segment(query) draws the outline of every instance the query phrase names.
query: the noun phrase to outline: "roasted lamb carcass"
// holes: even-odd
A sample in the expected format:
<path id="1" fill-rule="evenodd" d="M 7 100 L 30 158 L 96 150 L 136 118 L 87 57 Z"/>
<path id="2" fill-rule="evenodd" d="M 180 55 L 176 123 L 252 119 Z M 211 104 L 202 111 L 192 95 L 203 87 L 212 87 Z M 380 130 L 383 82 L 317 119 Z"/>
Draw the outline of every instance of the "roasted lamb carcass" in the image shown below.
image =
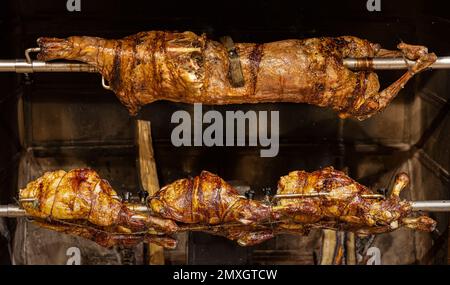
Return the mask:
<path id="1" fill-rule="evenodd" d="M 237 88 L 230 78 L 230 69 L 229 48 L 222 44 L 191 32 L 177 33 L 157 31 L 143 32 L 118 40 L 109 40 L 95 37 L 43 38 L 38 39 L 38 44 L 41 50 L 37 57 L 42 60 L 64 59 L 81 61 L 94 65 L 108 81 L 112 89 L 131 114 L 136 114 L 140 106 L 159 100 L 192 103 L 223 104 L 274 102 L 287 102 L 306 103 L 334 109 L 342 117 L 355 117 L 362 120 L 384 109 L 413 75 L 429 67 L 436 59 L 436 55 L 427 52 L 427 48 L 402 43 L 398 45 L 399 51 L 388 51 L 369 41 L 350 36 L 331 38 L 315 38 L 299 40 L 287 40 L 263 44 L 247 43 L 236 43 L 234 48 L 239 58 L 244 84 Z M 381 92 L 377 74 L 369 71 L 352 72 L 343 65 L 343 58 L 390 57 L 401 56 L 418 62 L 400 78 Z"/>
<path id="2" fill-rule="evenodd" d="M 412 217 L 412 210 L 411 203 L 399 198 L 400 191 L 409 183 L 409 177 L 403 173 L 397 175 L 391 195 L 386 198 L 379 197 L 366 187 L 358 183 L 340 171 L 334 170 L 331 166 L 320 170 L 309 173 L 304 171 L 295 171 L 281 178 L 278 185 L 278 195 L 288 197 L 277 201 L 277 205 L 273 207 L 273 211 L 279 214 L 284 222 L 278 226 L 280 230 L 307 232 L 310 228 L 326 228 L 351 231 L 361 234 L 372 234 L 392 231 L 402 226 L 429 232 L 433 231 L 436 225 L 434 220 L 426 216 Z M 291 194 L 299 196 L 295 198 L 288 198 Z"/>
<path id="3" fill-rule="evenodd" d="M 28 216 L 32 217 L 41 226 L 54 230 L 84 237 L 92 240 L 105 247 L 116 245 L 132 246 L 141 241 L 154 242 L 172 248 L 176 245 L 176 241 L 164 236 L 159 236 L 151 233 L 171 233 L 177 230 L 177 225 L 172 221 L 140 213 L 136 213 L 128 208 L 126 204 L 119 200 L 117 194 L 111 187 L 107 181 L 100 178 L 96 172 L 90 169 L 77 169 L 67 172 L 62 170 L 46 173 L 34 181 L 30 182 L 25 188 L 20 190 L 19 199 Z"/>
<path id="4" fill-rule="evenodd" d="M 272 212 L 270 206 L 258 201 L 248 199 L 242 196 L 230 185 L 218 176 L 204 170 L 200 175 L 189 179 L 180 179 L 162 188 L 153 196 L 148 201 L 149 206 L 153 214 L 164 219 L 170 219 L 183 224 L 196 226 L 187 226 L 192 230 L 199 230 L 213 234 L 224 236 L 232 240 L 236 240 L 240 245 L 252 245 L 263 241 L 273 237 L 273 232 L 263 225 L 260 225 L 278 219 Z"/>

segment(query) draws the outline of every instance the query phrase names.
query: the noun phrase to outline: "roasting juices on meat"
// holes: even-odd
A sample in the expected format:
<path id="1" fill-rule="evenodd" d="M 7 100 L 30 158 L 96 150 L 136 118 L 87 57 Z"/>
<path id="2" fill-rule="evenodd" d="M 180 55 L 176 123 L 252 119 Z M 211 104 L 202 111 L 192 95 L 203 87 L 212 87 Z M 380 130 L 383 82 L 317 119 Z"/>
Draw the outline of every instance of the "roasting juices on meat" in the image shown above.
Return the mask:
<path id="1" fill-rule="evenodd" d="M 116 245 L 133 246 L 141 241 L 157 243 L 167 248 L 175 248 L 176 242 L 169 234 L 182 231 L 201 231 L 225 237 L 243 246 L 258 244 L 279 234 L 307 234 L 310 229 L 321 228 L 352 231 L 364 235 L 391 231 L 403 226 L 424 231 L 433 231 L 437 223 L 427 216 L 413 216 L 410 202 L 400 199 L 399 194 L 408 182 L 408 175 L 402 174 L 398 175 L 391 195 L 387 198 L 369 198 L 374 195 L 369 189 L 340 172 L 329 167 L 313 172 L 293 171 L 279 180 L 277 195 L 302 195 L 302 197 L 281 199 L 276 198 L 271 202 L 248 199 L 242 196 L 230 185 L 218 176 L 206 171 L 193 178 L 178 180 L 164 187 L 147 199 L 149 213 L 138 213 L 130 205 L 119 200 L 116 193 L 106 181 L 101 179 L 95 171 L 88 169 L 76 169 L 68 172 L 62 171 L 47 172 L 20 191 L 19 199 L 28 216 L 41 226 L 57 231 L 87 238 L 107 247 Z"/>
<path id="2" fill-rule="evenodd" d="M 259 243 L 274 236 L 272 231 L 268 231 L 266 226 L 261 227 L 260 223 L 266 223 L 274 220 L 278 217 L 271 212 L 271 206 L 259 201 L 248 199 L 240 195 L 235 188 L 230 185 L 218 176 L 207 171 L 202 171 L 200 175 L 193 178 L 178 180 L 164 187 L 160 190 L 148 200 L 149 206 L 154 215 L 166 219 L 170 219 L 182 224 L 196 224 L 203 231 L 218 235 L 224 236 L 231 240 L 235 240 L 241 245 L 246 246 Z M 195 231 L 197 227 L 188 227 Z M 218 225 L 223 225 L 225 226 L 215 227 Z"/>
<path id="3" fill-rule="evenodd" d="M 277 194 L 281 195 L 292 194 L 306 195 L 304 198 L 295 198 L 279 199 L 273 210 L 286 218 L 283 223 L 279 225 L 280 229 L 285 229 L 297 231 L 302 230 L 307 231 L 312 228 L 317 227 L 351 231 L 364 235 L 391 231 L 403 226 L 424 231 L 433 231 L 437 222 L 426 216 L 411 217 L 412 210 L 410 202 L 400 199 L 399 195 L 409 182 L 409 177 L 404 173 L 397 174 L 391 195 L 383 199 L 378 198 L 372 191 L 350 178 L 342 172 L 331 167 L 327 167 L 321 170 L 309 173 L 304 171 L 293 171 L 279 180 Z"/>
<path id="4" fill-rule="evenodd" d="M 224 104 L 275 102 L 285 102 L 306 103 L 334 109 L 342 117 L 353 117 L 363 120 L 385 108 L 413 75 L 429 67 L 436 59 L 435 54 L 428 52 L 426 47 L 399 43 L 397 52 L 381 49 L 379 45 L 353 36 L 328 38 L 293 39 L 261 44 L 251 43 L 236 43 L 234 47 L 239 58 L 244 84 L 237 88 L 230 78 L 230 62 L 228 50 L 223 44 L 189 32 L 180 33 L 157 31 L 139 33 L 116 41 L 94 37 L 83 37 L 75 36 L 64 39 L 50 38 L 38 38 L 38 44 L 41 49 L 37 59 L 44 60 L 65 59 L 85 62 L 95 66 L 108 82 L 119 99 L 128 109 L 131 114 L 136 114 L 140 107 L 158 100 L 191 103 Z M 400 56 L 417 61 L 405 74 L 381 92 L 377 74 L 370 71 L 351 71 L 343 65 L 343 58 L 394 57 Z"/>
<path id="5" fill-rule="evenodd" d="M 172 232 L 177 230 L 176 224 L 169 220 L 163 220 L 159 218 L 135 213 L 119 200 L 117 194 L 111 187 L 107 181 L 100 178 L 96 172 L 90 169 L 75 169 L 68 172 L 61 170 L 46 173 L 34 181 L 30 182 L 25 188 L 20 190 L 19 197 L 22 206 L 30 217 L 35 218 L 37 223 L 41 226 L 57 231 L 80 236 L 90 239 L 105 247 L 110 247 L 116 245 L 132 246 L 141 241 L 153 242 L 171 248 L 176 247 L 176 241 L 167 237 L 147 234 L 150 229 L 163 230 L 167 232 Z"/>
<path id="6" fill-rule="evenodd" d="M 276 203 L 268 204 L 258 201 L 250 200 L 238 195 L 237 191 L 216 175 L 204 171 L 197 177 L 190 179 L 181 179 L 163 188 L 148 201 L 153 214 L 159 217 L 185 223 L 192 223 L 204 225 L 211 225 L 233 223 L 241 223 L 235 228 L 222 228 L 211 233 L 222 235 L 236 241 L 242 245 L 251 245 L 259 243 L 281 233 L 306 234 L 313 228 L 324 228 L 351 231 L 365 235 L 392 231 L 402 226 L 423 231 L 433 231 L 436 225 L 434 220 L 425 216 L 413 217 L 411 203 L 399 198 L 400 191 L 410 182 L 408 176 L 404 173 L 397 175 L 391 195 L 387 199 L 371 198 L 375 194 L 364 186 L 358 183 L 343 173 L 331 167 L 309 173 L 304 171 L 295 171 L 281 178 L 278 184 L 277 195 L 296 194 L 302 194 L 306 197 L 278 199 Z"/>

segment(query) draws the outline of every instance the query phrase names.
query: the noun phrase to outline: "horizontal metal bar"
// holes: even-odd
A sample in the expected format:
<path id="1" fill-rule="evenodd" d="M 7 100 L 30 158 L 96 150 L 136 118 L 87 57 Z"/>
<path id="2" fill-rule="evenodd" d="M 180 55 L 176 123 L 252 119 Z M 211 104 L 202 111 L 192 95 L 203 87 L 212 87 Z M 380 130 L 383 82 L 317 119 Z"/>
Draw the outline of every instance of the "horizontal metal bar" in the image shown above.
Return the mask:
<path id="1" fill-rule="evenodd" d="M 303 198 L 318 197 L 322 196 L 327 197 L 325 196 L 330 196 L 330 192 L 312 192 L 314 193 L 297 194 L 291 193 L 293 194 L 278 194 L 273 196 L 273 199 L 286 199 L 299 198 Z M 380 194 L 363 194 L 362 193 L 361 198 L 372 199 L 384 199 L 385 197 L 384 195 Z"/>
<path id="2" fill-rule="evenodd" d="M 429 201 L 417 201 L 411 202 L 413 211 L 443 212 L 450 212 L 450 200 L 431 200 Z M 10 218 L 27 216 L 25 210 L 16 205 L 10 205 L 0 205 L 0 217 L 10 217 Z M 133 211 L 138 212 L 144 213 L 149 211 L 148 207 L 144 205 L 134 204 L 127 204 L 127 208 Z"/>
<path id="3" fill-rule="evenodd" d="M 26 217 L 27 215 L 25 210 L 16 205 L 8 204 L 10 205 L 0 205 L 0 217 L 7 217 L 11 218 L 22 217 Z M 126 204 L 126 207 L 131 210 L 135 212 L 144 213 L 149 212 L 149 208 L 147 206 L 138 204 L 133 204 L 129 203 L 131 204 Z"/>
<path id="4" fill-rule="evenodd" d="M 26 214 L 25 210 L 20 208 L 16 205 L 0 205 L 0 217 L 8 217 L 12 218 L 17 217 L 22 217 L 26 216 Z"/>
<path id="5" fill-rule="evenodd" d="M 0 72 L 32 73 L 35 72 L 88 72 L 92 73 L 97 72 L 97 69 L 92 65 L 81 63 L 52 63 L 34 60 L 29 63 L 24 59 L 17 59 L 15 60 L 0 60 Z M 401 58 L 365 58 L 359 59 L 351 58 L 347 58 L 342 61 L 346 67 L 355 70 L 399 70 L 406 69 L 415 64 L 415 61 L 408 60 Z M 445 57 L 439 57 L 435 63 L 430 67 L 433 69 L 450 69 L 450 56 Z"/>
<path id="6" fill-rule="evenodd" d="M 419 201 L 411 202 L 413 211 L 419 211 L 440 212 L 450 212 L 450 200 L 432 200 L 428 201 Z"/>
<path id="7" fill-rule="evenodd" d="M 322 196 L 329 196 L 329 193 L 325 192 L 323 193 L 315 193 L 297 194 L 278 194 L 273 196 L 273 199 L 284 199 L 301 198 L 317 197 Z"/>
<path id="8" fill-rule="evenodd" d="M 139 204 L 126 204 L 126 207 L 131 210 L 131 211 L 144 213 L 149 212 L 149 208 L 145 205 Z"/>
<path id="9" fill-rule="evenodd" d="M 347 58 L 343 60 L 344 65 L 348 68 L 355 70 L 398 70 L 407 69 L 408 67 L 412 67 L 415 63 L 415 61 L 409 60 L 402 58 L 365 58 L 359 59 L 351 58 Z M 429 68 L 436 69 L 450 69 L 450 55 L 445 57 L 438 57 L 437 61 Z"/>
<path id="10" fill-rule="evenodd" d="M 10 72 L 23 73 L 46 72 L 86 72 L 93 73 L 98 71 L 94 66 L 88 64 L 80 63 L 50 63 L 42 61 L 38 61 L 34 60 L 29 63 L 23 59 L 18 59 L 16 60 L 0 60 L 0 72 Z"/>

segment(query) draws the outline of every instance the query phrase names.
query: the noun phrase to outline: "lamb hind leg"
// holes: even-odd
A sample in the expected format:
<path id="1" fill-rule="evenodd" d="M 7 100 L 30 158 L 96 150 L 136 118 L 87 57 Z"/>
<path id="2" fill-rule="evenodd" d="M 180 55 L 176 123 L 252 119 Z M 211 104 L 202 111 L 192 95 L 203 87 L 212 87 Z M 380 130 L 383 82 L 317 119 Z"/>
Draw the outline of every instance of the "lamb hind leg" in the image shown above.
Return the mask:
<path id="1" fill-rule="evenodd" d="M 80 225 L 67 225 L 55 223 L 50 224 L 48 223 L 37 221 L 33 222 L 43 228 L 62 233 L 81 237 L 92 241 L 106 248 L 111 248 L 118 245 L 130 248 L 134 247 L 141 242 L 153 243 L 165 247 L 163 248 L 174 249 L 177 245 L 177 241 L 165 235 L 159 235 L 145 234 L 141 235 L 133 234 L 120 234 L 101 230 L 89 227 L 84 227 Z"/>
<path id="2" fill-rule="evenodd" d="M 422 56 L 428 54 L 428 50 L 427 47 L 419 45 L 414 45 L 408 44 L 402 42 L 402 43 L 398 44 L 397 46 L 399 50 L 393 50 L 381 49 L 376 53 L 375 57 L 381 58 L 404 57 L 410 60 L 416 60 L 420 58 Z"/>
<path id="3" fill-rule="evenodd" d="M 38 60 L 46 61 L 58 59 L 74 60 L 84 62 L 95 66 L 100 70 L 108 63 L 112 62 L 113 57 L 112 52 L 115 47 L 114 45 L 114 41 L 110 41 L 95 37 L 85 37 L 73 36 L 63 39 L 42 37 L 37 40 L 37 44 L 41 49 L 37 56 Z"/>
<path id="4" fill-rule="evenodd" d="M 231 240 L 236 240 L 237 243 L 241 246 L 251 246 L 259 244 L 265 241 L 274 237 L 275 235 L 273 231 L 273 230 L 268 229 L 260 230 L 246 230 L 239 229 L 235 230 L 231 230 L 224 234 L 225 237 Z"/>
<path id="5" fill-rule="evenodd" d="M 46 61 L 50 60 L 59 59 L 77 59 L 78 55 L 74 48 L 74 44 L 71 38 L 66 39 L 52 38 L 48 38 L 42 37 L 37 40 L 37 43 L 40 49 L 40 51 L 37 57 L 40 60 Z"/>
<path id="6" fill-rule="evenodd" d="M 438 59 L 434 53 L 427 53 L 427 47 L 410 45 L 401 42 L 398 46 L 402 53 L 405 57 L 412 60 L 416 60 L 416 63 L 404 74 L 400 78 L 385 89 L 377 94 L 372 95 L 368 100 L 357 109 L 354 116 L 360 120 L 363 120 L 384 109 L 397 95 L 400 91 L 414 75 L 428 68 Z"/>
<path id="7" fill-rule="evenodd" d="M 419 57 L 428 53 L 428 49 L 424 46 L 407 44 L 402 42 L 397 45 L 398 50 L 390 50 L 381 48 L 381 45 L 377 43 L 373 43 L 368 41 L 353 37 L 344 36 L 337 39 L 344 39 L 347 44 L 342 49 L 342 56 L 345 58 L 385 58 L 400 57 L 404 57 L 410 60 L 417 60 Z"/>
<path id="8" fill-rule="evenodd" d="M 426 232 L 431 232 L 435 230 L 436 228 L 436 221 L 426 216 L 421 216 L 413 218 L 411 217 L 403 218 L 401 221 L 406 227 L 411 229 L 418 230 Z"/>
<path id="9" fill-rule="evenodd" d="M 143 231 L 152 228 L 157 231 L 167 233 L 172 233 L 178 231 L 178 226 L 173 220 L 157 217 L 147 214 L 137 213 L 125 207 L 120 213 L 118 221 L 118 225 L 123 226 L 132 230 L 133 231 Z"/>
<path id="10" fill-rule="evenodd" d="M 108 248 L 112 248 L 113 246 L 120 245 L 126 247 L 134 247 L 139 243 L 143 241 L 144 237 L 139 235 L 132 235 L 116 234 L 93 228 L 89 227 L 84 227 L 80 225 L 68 225 L 56 223 L 49 223 L 38 221 L 33 222 L 43 228 L 54 231 L 74 236 L 78 236 L 92 241 L 98 244 L 103 247 Z"/>

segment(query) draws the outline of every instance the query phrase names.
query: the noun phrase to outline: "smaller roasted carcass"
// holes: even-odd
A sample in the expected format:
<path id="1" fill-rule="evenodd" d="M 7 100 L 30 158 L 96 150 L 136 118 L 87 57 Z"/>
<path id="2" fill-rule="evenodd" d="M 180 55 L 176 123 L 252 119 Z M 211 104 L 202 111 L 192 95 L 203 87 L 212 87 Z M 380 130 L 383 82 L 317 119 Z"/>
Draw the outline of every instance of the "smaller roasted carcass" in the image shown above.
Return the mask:
<path id="1" fill-rule="evenodd" d="M 92 240 L 103 246 L 109 247 L 115 245 L 132 245 L 144 240 L 160 244 L 164 242 L 163 246 L 172 248 L 176 246 L 176 241 L 169 238 L 159 236 L 151 233 L 155 232 L 162 233 L 170 233 L 177 230 L 177 224 L 170 220 L 166 220 L 145 214 L 138 214 L 129 209 L 126 204 L 121 202 L 117 194 L 106 180 L 101 179 L 97 173 L 90 169 L 77 169 L 67 172 L 60 170 L 46 173 L 34 181 L 30 182 L 25 188 L 20 190 L 19 199 L 28 216 L 32 217 L 39 225 L 50 229 L 75 235 L 79 235 Z"/>
<path id="2" fill-rule="evenodd" d="M 294 232 L 306 232 L 312 228 L 326 228 L 351 231 L 361 234 L 372 234 L 392 231 L 402 226 L 423 231 L 432 232 L 436 225 L 435 221 L 427 216 L 411 217 L 412 211 L 411 203 L 399 198 L 400 191 L 409 183 L 409 177 L 403 173 L 397 175 L 391 195 L 386 198 L 381 198 L 366 187 L 358 183 L 343 173 L 330 167 L 309 173 L 304 171 L 294 171 L 281 178 L 278 185 L 278 195 L 285 195 L 285 199 L 279 199 L 273 209 L 285 222 L 279 225 L 279 230 L 286 230 Z M 288 198 L 291 194 L 299 196 L 295 198 Z"/>
<path id="3" fill-rule="evenodd" d="M 164 187 L 149 199 L 149 206 L 153 214 L 165 219 L 171 219 L 179 223 L 200 225 L 203 231 L 209 232 L 213 234 L 224 236 L 232 240 L 236 240 L 240 245 L 250 245 L 273 237 L 273 232 L 266 229 L 258 230 L 259 224 L 272 221 L 276 219 L 271 210 L 271 207 L 259 201 L 248 199 L 242 196 L 230 185 L 218 176 L 206 171 L 202 171 L 200 175 L 194 178 L 178 180 Z M 217 225 L 224 225 L 219 227 L 203 227 L 206 226 L 215 226 Z"/>

